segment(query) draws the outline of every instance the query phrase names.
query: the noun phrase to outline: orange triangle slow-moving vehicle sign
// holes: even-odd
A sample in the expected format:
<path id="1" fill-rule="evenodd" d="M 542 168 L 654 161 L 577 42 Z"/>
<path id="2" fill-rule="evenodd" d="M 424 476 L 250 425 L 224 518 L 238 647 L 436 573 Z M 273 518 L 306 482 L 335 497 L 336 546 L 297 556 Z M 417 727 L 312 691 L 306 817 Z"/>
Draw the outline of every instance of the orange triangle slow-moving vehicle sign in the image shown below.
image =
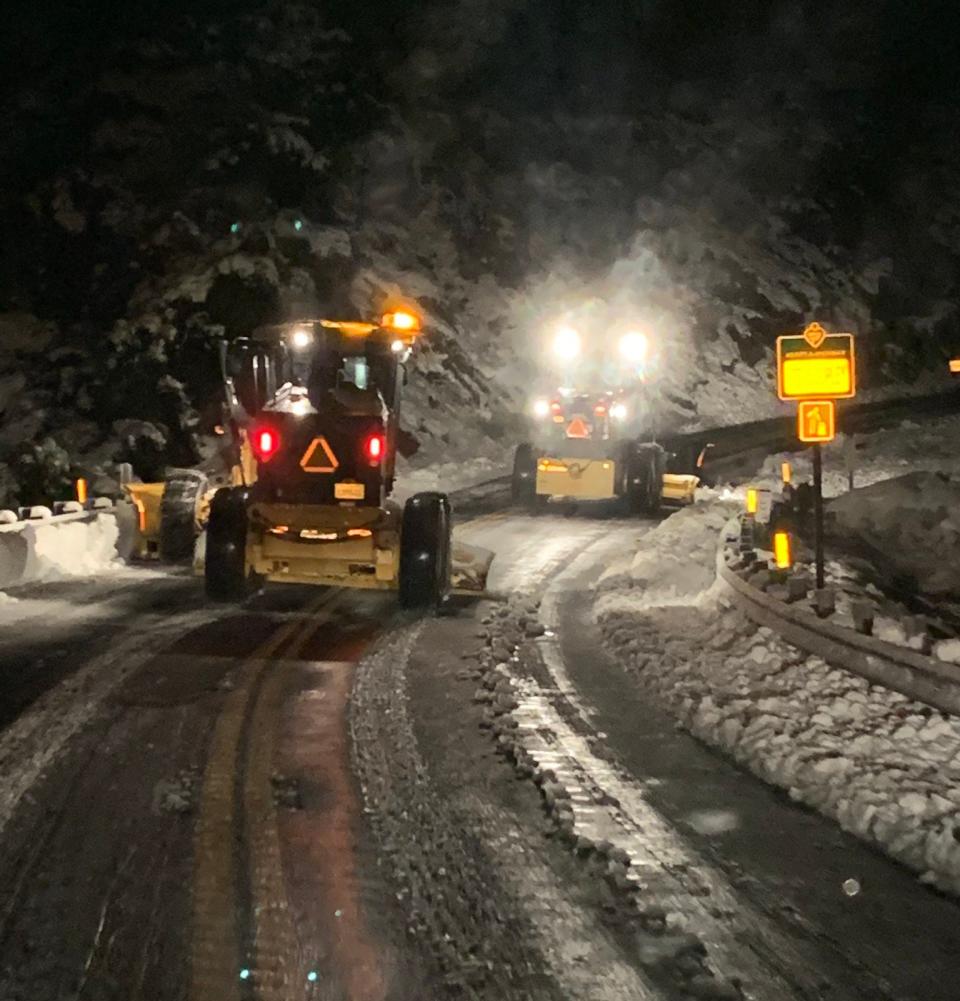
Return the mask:
<path id="1" fill-rule="evenodd" d="M 590 433 L 587 425 L 581 417 L 575 416 L 570 422 L 567 427 L 566 434 L 567 438 L 588 438 Z"/>
<path id="2" fill-rule="evenodd" d="M 300 460 L 300 466 L 306 473 L 333 473 L 339 466 L 339 462 L 324 436 L 318 436 L 313 439 Z"/>

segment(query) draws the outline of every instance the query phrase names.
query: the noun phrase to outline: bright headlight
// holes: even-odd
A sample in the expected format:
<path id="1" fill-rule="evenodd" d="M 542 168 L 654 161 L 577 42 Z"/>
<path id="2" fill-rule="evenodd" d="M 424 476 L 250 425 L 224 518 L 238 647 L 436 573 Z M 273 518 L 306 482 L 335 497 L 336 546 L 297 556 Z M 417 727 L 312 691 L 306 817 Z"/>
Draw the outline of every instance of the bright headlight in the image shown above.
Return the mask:
<path id="1" fill-rule="evenodd" d="M 610 417 L 616 420 L 622 420 L 626 418 L 627 414 L 627 410 L 626 405 L 620 402 L 617 402 L 612 404 L 609 410 Z"/>
<path id="2" fill-rule="evenodd" d="M 561 327 L 557 332 L 554 338 L 553 347 L 554 353 L 562 360 L 571 360 L 578 356 L 580 349 L 580 337 L 577 331 L 569 327 Z"/>
<path id="3" fill-rule="evenodd" d="M 550 412 L 550 406 L 548 401 L 544 399 L 537 399 L 533 405 L 533 412 L 536 417 L 541 418 L 548 416 Z"/>
<path id="4" fill-rule="evenodd" d="M 637 332 L 630 332 L 623 335 L 619 342 L 619 349 L 622 356 L 626 361 L 633 363 L 640 363 L 645 360 L 647 352 L 647 339 L 644 334 Z"/>
<path id="5" fill-rule="evenodd" d="M 307 328 L 297 328 L 291 333 L 290 338 L 291 345 L 296 349 L 303 349 L 307 347 L 311 344 L 313 338 L 311 333 Z"/>

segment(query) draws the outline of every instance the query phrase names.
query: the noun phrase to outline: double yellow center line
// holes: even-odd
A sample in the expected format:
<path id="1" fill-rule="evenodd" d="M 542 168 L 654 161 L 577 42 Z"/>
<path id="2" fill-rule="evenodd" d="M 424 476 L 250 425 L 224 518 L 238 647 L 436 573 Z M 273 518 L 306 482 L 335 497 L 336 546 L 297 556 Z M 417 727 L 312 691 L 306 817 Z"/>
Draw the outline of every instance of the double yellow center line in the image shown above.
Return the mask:
<path id="1" fill-rule="evenodd" d="M 194 838 L 194 870 L 191 943 L 190 1001 L 237 1001 L 252 994 L 266 1001 L 285 1001 L 292 996 L 290 979 L 299 973 L 296 936 L 284 893 L 279 841 L 270 780 L 284 674 L 270 664 L 281 651 L 284 658 L 296 658 L 324 622 L 316 615 L 338 592 L 324 592 L 306 606 L 303 616 L 281 627 L 241 663 L 236 684 L 216 722 L 207 759 Z M 240 888 L 248 887 L 253 949 L 246 948 Z M 244 749 L 244 729 L 249 726 L 249 738 Z"/>

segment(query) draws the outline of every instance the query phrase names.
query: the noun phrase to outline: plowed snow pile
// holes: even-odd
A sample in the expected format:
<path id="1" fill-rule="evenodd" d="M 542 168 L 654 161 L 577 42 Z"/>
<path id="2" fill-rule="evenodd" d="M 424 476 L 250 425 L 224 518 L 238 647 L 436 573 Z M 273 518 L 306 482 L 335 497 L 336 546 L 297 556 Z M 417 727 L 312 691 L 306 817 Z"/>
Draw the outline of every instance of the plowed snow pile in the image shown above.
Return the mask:
<path id="1" fill-rule="evenodd" d="M 949 479 L 942 474 L 918 471 L 846 493 L 830 501 L 827 510 L 831 533 L 866 544 L 890 570 L 913 581 L 919 591 L 932 596 L 960 596 L 960 480 Z"/>
<path id="2" fill-rule="evenodd" d="M 0 589 L 17 585 L 58 580 L 70 577 L 90 575 L 119 566 L 117 547 L 119 531 L 116 517 L 111 514 L 101 514 L 89 519 L 27 523 L 21 526 L 11 526 L 0 531 Z"/>
<path id="3" fill-rule="evenodd" d="M 594 611 L 606 643 L 641 688 L 663 702 L 695 736 L 726 751 L 764 780 L 788 790 L 790 796 L 837 820 L 843 828 L 878 846 L 943 889 L 960 895 L 960 718 L 949 716 L 787 646 L 769 629 L 759 628 L 736 610 L 714 582 L 717 529 L 731 508 L 711 500 L 675 515 L 644 536 L 638 552 L 627 556 L 601 579 Z"/>

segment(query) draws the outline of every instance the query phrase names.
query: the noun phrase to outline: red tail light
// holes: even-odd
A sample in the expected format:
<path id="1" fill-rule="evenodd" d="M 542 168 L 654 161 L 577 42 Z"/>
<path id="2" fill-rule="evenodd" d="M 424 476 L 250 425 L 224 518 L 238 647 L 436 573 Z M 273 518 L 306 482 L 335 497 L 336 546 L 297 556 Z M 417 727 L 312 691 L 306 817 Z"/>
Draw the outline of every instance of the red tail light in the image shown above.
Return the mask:
<path id="1" fill-rule="evenodd" d="M 253 430 L 251 434 L 251 445 L 257 459 L 262 462 L 267 462 L 276 454 L 280 447 L 280 437 L 275 428 L 261 426 Z"/>
<path id="2" fill-rule="evenodd" d="M 602 403 L 598 403 L 594 408 L 594 414 L 599 417 L 603 417 L 606 415 L 607 411 L 606 405 Z"/>
<path id="3" fill-rule="evenodd" d="M 380 463 L 384 455 L 386 445 L 384 435 L 377 433 L 373 433 L 367 438 L 364 444 L 364 454 L 372 466 Z"/>

